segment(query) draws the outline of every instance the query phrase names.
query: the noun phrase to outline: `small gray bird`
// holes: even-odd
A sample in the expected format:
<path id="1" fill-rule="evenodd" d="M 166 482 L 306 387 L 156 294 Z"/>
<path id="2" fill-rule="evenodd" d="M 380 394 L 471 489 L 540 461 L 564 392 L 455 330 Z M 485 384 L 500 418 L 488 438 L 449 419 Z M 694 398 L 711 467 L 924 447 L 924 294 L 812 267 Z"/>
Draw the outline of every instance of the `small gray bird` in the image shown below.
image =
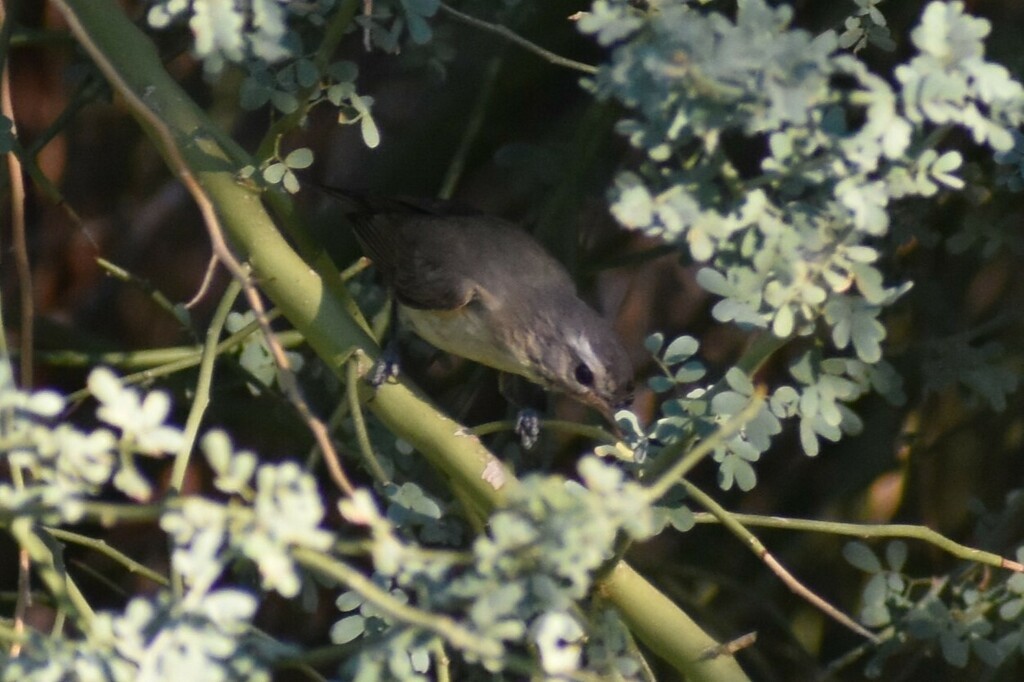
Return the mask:
<path id="1" fill-rule="evenodd" d="M 525 378 L 549 390 L 561 392 L 591 406 L 611 421 L 614 407 L 630 396 L 634 372 L 628 355 L 609 323 L 580 299 L 566 270 L 531 237 L 509 221 L 482 215 L 437 215 L 430 206 L 401 203 L 402 212 L 386 211 L 397 206 L 391 201 L 384 212 L 366 211 L 351 215 L 359 241 L 394 291 L 401 321 L 429 343 L 443 350 Z"/>

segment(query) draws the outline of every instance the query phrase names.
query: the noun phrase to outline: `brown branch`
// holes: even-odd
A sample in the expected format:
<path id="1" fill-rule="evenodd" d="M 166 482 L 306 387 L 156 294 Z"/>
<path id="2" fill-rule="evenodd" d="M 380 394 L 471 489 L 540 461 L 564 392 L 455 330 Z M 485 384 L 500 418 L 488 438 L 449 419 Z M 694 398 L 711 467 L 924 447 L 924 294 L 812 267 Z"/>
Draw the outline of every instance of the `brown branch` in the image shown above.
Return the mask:
<path id="1" fill-rule="evenodd" d="M 282 390 L 296 408 L 312 433 L 325 456 L 338 466 L 328 467 L 336 483 L 343 492 L 350 494 L 355 490 L 341 467 L 338 456 L 323 422 L 313 414 L 303 396 L 286 354 L 270 325 L 265 306 L 248 273 L 227 244 L 221 224 L 213 203 L 195 176 L 179 150 L 178 143 L 169 127 L 130 86 L 81 24 L 76 12 L 66 11 L 64 15 L 72 31 L 111 84 L 152 130 L 163 148 L 168 164 L 188 190 L 203 217 L 215 256 L 236 279 L 241 282 L 248 302 L 256 317 L 278 369 L 278 381 Z"/>
<path id="2" fill-rule="evenodd" d="M 722 507 L 698 487 L 683 478 L 682 483 L 688 496 L 716 516 L 725 527 L 736 536 L 777 575 L 790 590 L 807 601 L 837 622 L 874 643 L 880 641 L 878 637 L 804 585 L 783 566 L 767 549 L 763 543 Z"/>
<path id="3" fill-rule="evenodd" d="M 12 240 L 21 306 L 20 345 L 20 382 L 23 389 L 30 390 L 33 384 L 33 338 L 34 308 L 31 271 L 27 248 L 25 218 L 25 190 L 21 164 L 14 150 L 7 153 L 11 196 Z M 21 546 L 18 555 L 17 597 L 14 616 L 14 631 L 19 636 L 25 631 L 25 616 L 32 601 L 30 579 L 31 562 L 28 550 Z M 0 112 L 11 121 L 11 135 L 16 139 L 17 131 L 11 94 L 9 62 L 5 61 L 0 72 Z M 0 3 L 0 20 L 3 24 L 4 38 L 9 40 L 11 29 L 11 18 L 6 12 L 7 6 Z M 21 643 L 19 639 L 11 644 L 10 655 L 16 658 L 21 652 Z M 11 471 L 17 482 L 21 480 L 20 471 Z M 6 53 L 6 44 L 1 51 Z"/>
<path id="4" fill-rule="evenodd" d="M 457 20 L 481 30 L 493 33 L 517 45 L 555 65 L 575 70 L 590 75 L 595 75 L 599 71 L 595 66 L 563 57 L 524 38 L 505 26 L 485 21 L 463 13 L 441 2 L 440 9 Z"/>

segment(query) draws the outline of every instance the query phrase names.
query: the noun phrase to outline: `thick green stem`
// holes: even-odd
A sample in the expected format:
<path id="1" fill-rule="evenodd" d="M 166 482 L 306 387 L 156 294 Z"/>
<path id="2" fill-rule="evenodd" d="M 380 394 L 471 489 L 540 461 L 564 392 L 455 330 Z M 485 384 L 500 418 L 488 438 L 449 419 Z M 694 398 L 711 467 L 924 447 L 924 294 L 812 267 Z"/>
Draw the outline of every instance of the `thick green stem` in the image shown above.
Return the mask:
<path id="1" fill-rule="evenodd" d="M 639 640 L 691 680 L 730 682 L 740 682 L 749 679 L 732 656 L 708 657 L 709 653 L 715 651 L 719 644 L 706 633 L 670 600 L 624 562 L 620 563 L 599 586 L 599 593 L 615 605 L 628 627 Z"/>
<path id="2" fill-rule="evenodd" d="M 172 161 L 182 158 L 217 213 L 226 234 L 239 257 L 251 264 L 256 282 L 327 364 L 344 379 L 345 363 L 359 349 L 375 358 L 380 349 L 354 315 L 350 302 L 338 288 L 338 274 L 321 263 L 305 263 L 282 236 L 256 193 L 235 180 L 243 160 L 223 140 L 223 135 L 165 71 L 150 40 L 127 18 L 114 0 L 54 0 L 76 38 L 88 52 L 164 156 Z M 483 510 L 503 505 L 507 493 L 519 484 L 511 474 L 474 436 L 469 436 L 460 425 L 435 409 L 414 387 L 404 382 L 385 384 L 374 392 L 361 386 L 368 408 L 397 436 L 413 445 L 427 460 L 450 480 L 450 484 Z M 701 653 L 718 645 L 662 594 L 623 563 L 599 588 L 626 616 L 640 639 L 695 680 L 740 680 L 747 679 L 731 657 L 696 663 Z M 163 148 L 168 138 L 174 139 L 175 151 Z M 154 113 L 165 129 L 154 129 Z M 657 604 L 657 618 L 651 616 L 650 604 Z M 148 111 L 137 111 L 140 102 Z M 287 201 L 278 195 L 275 202 Z"/>

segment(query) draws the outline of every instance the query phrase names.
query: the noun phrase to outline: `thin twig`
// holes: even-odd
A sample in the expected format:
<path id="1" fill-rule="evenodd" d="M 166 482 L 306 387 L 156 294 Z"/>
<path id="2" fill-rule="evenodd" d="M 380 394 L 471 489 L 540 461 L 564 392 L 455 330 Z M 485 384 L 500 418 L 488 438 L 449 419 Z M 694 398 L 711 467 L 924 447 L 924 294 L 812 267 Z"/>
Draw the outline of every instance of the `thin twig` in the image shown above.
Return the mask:
<path id="1" fill-rule="evenodd" d="M 34 310 L 31 272 L 27 248 L 25 218 L 25 190 L 20 161 L 13 150 L 7 153 L 11 201 L 12 243 L 20 297 L 21 309 L 19 375 L 22 388 L 29 391 L 33 384 L 33 339 Z M 30 578 L 31 562 L 28 550 L 23 545 L 18 552 L 17 598 L 14 616 L 14 630 L 19 636 L 25 631 L 25 617 L 31 602 L 31 591 Z M 11 136 L 17 138 L 17 130 L 11 94 L 9 64 L 5 60 L 0 67 L 0 111 L 11 123 Z M 12 28 L 11 18 L 6 12 L 7 7 L 0 3 L 0 21 L 3 25 L 3 45 L 0 50 L 6 54 Z M 11 473 L 19 488 L 23 487 L 20 465 L 12 464 Z M 12 643 L 10 649 L 11 658 L 19 656 L 21 651 L 21 640 Z"/>
<path id="2" fill-rule="evenodd" d="M 103 51 L 97 46 L 74 12 L 64 12 L 70 28 L 108 80 L 140 117 L 144 119 L 159 139 L 169 165 L 188 190 L 201 213 L 216 256 L 234 278 L 241 282 L 248 302 L 258 321 L 278 370 L 278 381 L 282 390 L 296 408 L 319 444 L 326 457 L 337 456 L 324 423 L 313 414 L 302 394 L 288 358 L 271 328 L 262 298 L 243 267 L 228 246 L 215 206 L 183 157 L 173 132 L 158 114 L 151 109 L 124 80 L 118 70 Z M 341 467 L 332 472 L 336 483 L 343 492 L 350 494 L 355 491 Z"/>
<path id="3" fill-rule="evenodd" d="M 51 527 L 43 527 L 51 536 L 58 540 L 88 548 L 110 558 L 122 566 L 131 573 L 139 575 L 161 586 L 166 586 L 170 583 L 167 578 L 123 553 L 110 545 L 104 540 L 83 535 L 62 529 Z"/>
<path id="4" fill-rule="evenodd" d="M 171 489 L 180 494 L 183 486 L 190 458 L 203 416 L 208 407 L 215 363 L 218 356 L 217 350 L 219 338 L 236 299 L 243 285 L 237 280 L 232 280 L 223 295 L 208 328 L 193 400 L 186 420 L 183 443 L 176 454 L 170 483 Z"/>
<path id="5" fill-rule="evenodd" d="M 121 281 L 138 287 L 160 308 L 166 312 L 172 317 L 195 339 L 196 337 L 195 330 L 191 327 L 173 302 L 169 297 L 147 280 L 112 262 L 102 257 L 96 257 L 96 263 L 111 276 Z"/>
<path id="6" fill-rule="evenodd" d="M 566 420 L 542 419 L 539 426 L 544 430 L 548 430 L 581 436 L 592 440 L 611 445 L 619 445 L 626 446 L 604 428 Z M 515 420 L 500 420 L 484 423 L 466 430 L 470 433 L 478 437 L 504 431 L 513 431 L 516 425 Z"/>
<path id="7" fill-rule="evenodd" d="M 461 177 L 467 157 L 479 135 L 485 117 L 487 106 L 491 99 L 500 69 L 502 65 L 503 59 L 500 55 L 491 58 L 484 72 L 483 81 L 480 87 L 472 110 L 464 127 L 462 136 L 449 164 L 438 192 L 438 197 L 446 200 L 451 199 Z"/>
<path id="8" fill-rule="evenodd" d="M 20 635 L 25 632 L 25 617 L 28 609 L 32 604 L 30 577 L 31 565 L 30 557 L 27 549 L 20 547 L 18 554 L 17 597 L 14 616 L 14 631 Z M 21 642 L 17 641 L 11 644 L 10 654 L 13 659 L 21 654 Z"/>
<path id="9" fill-rule="evenodd" d="M 123 376 L 119 379 L 123 385 L 143 384 L 201 364 L 203 355 L 202 347 L 194 349 L 181 349 L 180 356 L 161 365 Z M 244 342 L 247 337 L 259 329 L 259 323 L 254 321 L 248 325 L 221 342 L 217 347 L 218 355 L 231 350 Z M 302 335 L 296 331 L 282 333 L 284 345 L 288 347 L 296 346 L 304 342 Z M 87 386 L 68 395 L 67 402 L 73 404 L 85 399 L 92 394 Z M 117 365 L 116 360 L 122 354 L 109 354 L 110 364 Z M 159 349 L 151 354 L 142 357 L 149 357 L 158 353 L 169 353 L 175 349 Z"/>
<path id="10" fill-rule="evenodd" d="M 371 474 L 379 485 L 386 486 L 390 483 L 390 479 L 377 458 L 369 437 L 359 397 L 358 384 L 360 380 L 359 364 L 366 357 L 361 351 L 357 351 L 348 361 L 346 385 L 347 398 L 357 441 L 365 463 Z"/>
<path id="11" fill-rule="evenodd" d="M 702 490 L 683 478 L 681 482 L 689 497 L 718 518 L 723 525 L 738 538 L 774 572 L 790 590 L 842 625 L 873 642 L 877 643 L 879 638 L 840 610 L 812 591 L 791 574 L 767 549 L 760 540 L 732 515 Z"/>
<path id="12" fill-rule="evenodd" d="M 71 577 L 67 574 L 62 561 L 45 541 L 36 533 L 36 529 L 28 518 L 22 517 L 11 524 L 9 531 L 17 541 L 20 547 L 26 550 L 34 562 L 38 575 L 58 602 L 70 607 L 80 629 L 86 631 L 95 614 L 92 608 Z"/>
<path id="13" fill-rule="evenodd" d="M 1000 555 L 960 544 L 925 526 L 906 524 L 861 524 L 745 514 L 730 512 L 731 516 L 744 525 L 749 526 L 825 533 L 863 538 L 888 538 L 917 539 L 931 544 L 961 559 L 1018 572 L 1024 572 L 1024 564 L 1004 557 Z M 696 523 L 716 523 L 721 522 L 715 515 L 708 513 L 695 513 Z"/>
<path id="14" fill-rule="evenodd" d="M 26 236 L 25 215 L 25 190 L 21 164 L 16 154 L 12 151 L 7 153 L 11 199 L 12 243 L 19 290 L 21 308 L 20 313 L 21 322 L 20 335 L 20 385 L 25 390 L 31 390 L 33 384 L 34 306 L 32 280 Z M 4 64 L 0 77 L 0 113 L 11 121 L 11 136 L 16 137 L 17 133 L 10 86 L 9 64 Z M 0 5 L 0 21 L 7 25 L 8 21 Z"/>
<path id="15" fill-rule="evenodd" d="M 488 22 L 463 13 L 441 2 L 440 9 L 454 18 L 473 27 L 496 34 L 555 65 L 573 69 L 592 76 L 598 72 L 598 67 L 563 57 L 532 42 L 520 36 L 510 29 L 502 25 Z"/>
<path id="16" fill-rule="evenodd" d="M 306 569 L 341 583 L 359 594 L 383 613 L 394 619 L 439 635 L 458 649 L 489 657 L 500 653 L 500 645 L 480 635 L 447 616 L 424 611 L 398 600 L 389 592 L 382 588 L 356 569 L 321 553 L 298 545 L 293 551 L 294 559 Z"/>
<path id="17" fill-rule="evenodd" d="M 730 641 L 711 648 L 701 655 L 700 660 L 711 660 L 720 656 L 734 656 L 740 651 L 753 645 L 757 639 L 757 632 L 754 631 L 741 636 Z"/>
<path id="18" fill-rule="evenodd" d="M 444 645 L 443 641 L 437 640 L 433 646 L 434 653 L 437 682 L 451 682 L 450 660 Z"/>
<path id="19" fill-rule="evenodd" d="M 211 255 L 209 262 L 202 281 L 199 288 L 196 293 L 185 305 L 186 308 L 192 310 L 205 296 L 211 287 L 218 263 L 218 259 L 215 255 Z"/>

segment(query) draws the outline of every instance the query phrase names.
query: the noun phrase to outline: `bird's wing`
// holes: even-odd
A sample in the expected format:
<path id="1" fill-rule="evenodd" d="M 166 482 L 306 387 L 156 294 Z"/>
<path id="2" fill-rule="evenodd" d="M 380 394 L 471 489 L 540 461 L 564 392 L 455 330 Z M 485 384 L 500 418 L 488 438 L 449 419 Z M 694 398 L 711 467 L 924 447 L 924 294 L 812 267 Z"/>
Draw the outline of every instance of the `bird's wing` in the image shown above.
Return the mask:
<path id="1" fill-rule="evenodd" d="M 419 309 L 436 310 L 455 310 L 468 304 L 474 296 L 475 282 L 458 264 L 466 261 L 449 251 L 452 240 L 444 239 L 441 233 L 445 228 L 443 222 L 434 218 L 386 214 L 354 218 L 356 235 L 367 254 L 374 262 L 402 304 Z"/>
<path id="2" fill-rule="evenodd" d="M 455 272 L 439 263 L 435 252 L 419 249 L 401 252 L 402 262 L 398 266 L 392 281 L 397 299 L 403 304 L 411 307 L 428 310 L 451 311 L 464 307 L 473 300 L 475 292 L 475 282 L 467 278 L 460 272 Z"/>

